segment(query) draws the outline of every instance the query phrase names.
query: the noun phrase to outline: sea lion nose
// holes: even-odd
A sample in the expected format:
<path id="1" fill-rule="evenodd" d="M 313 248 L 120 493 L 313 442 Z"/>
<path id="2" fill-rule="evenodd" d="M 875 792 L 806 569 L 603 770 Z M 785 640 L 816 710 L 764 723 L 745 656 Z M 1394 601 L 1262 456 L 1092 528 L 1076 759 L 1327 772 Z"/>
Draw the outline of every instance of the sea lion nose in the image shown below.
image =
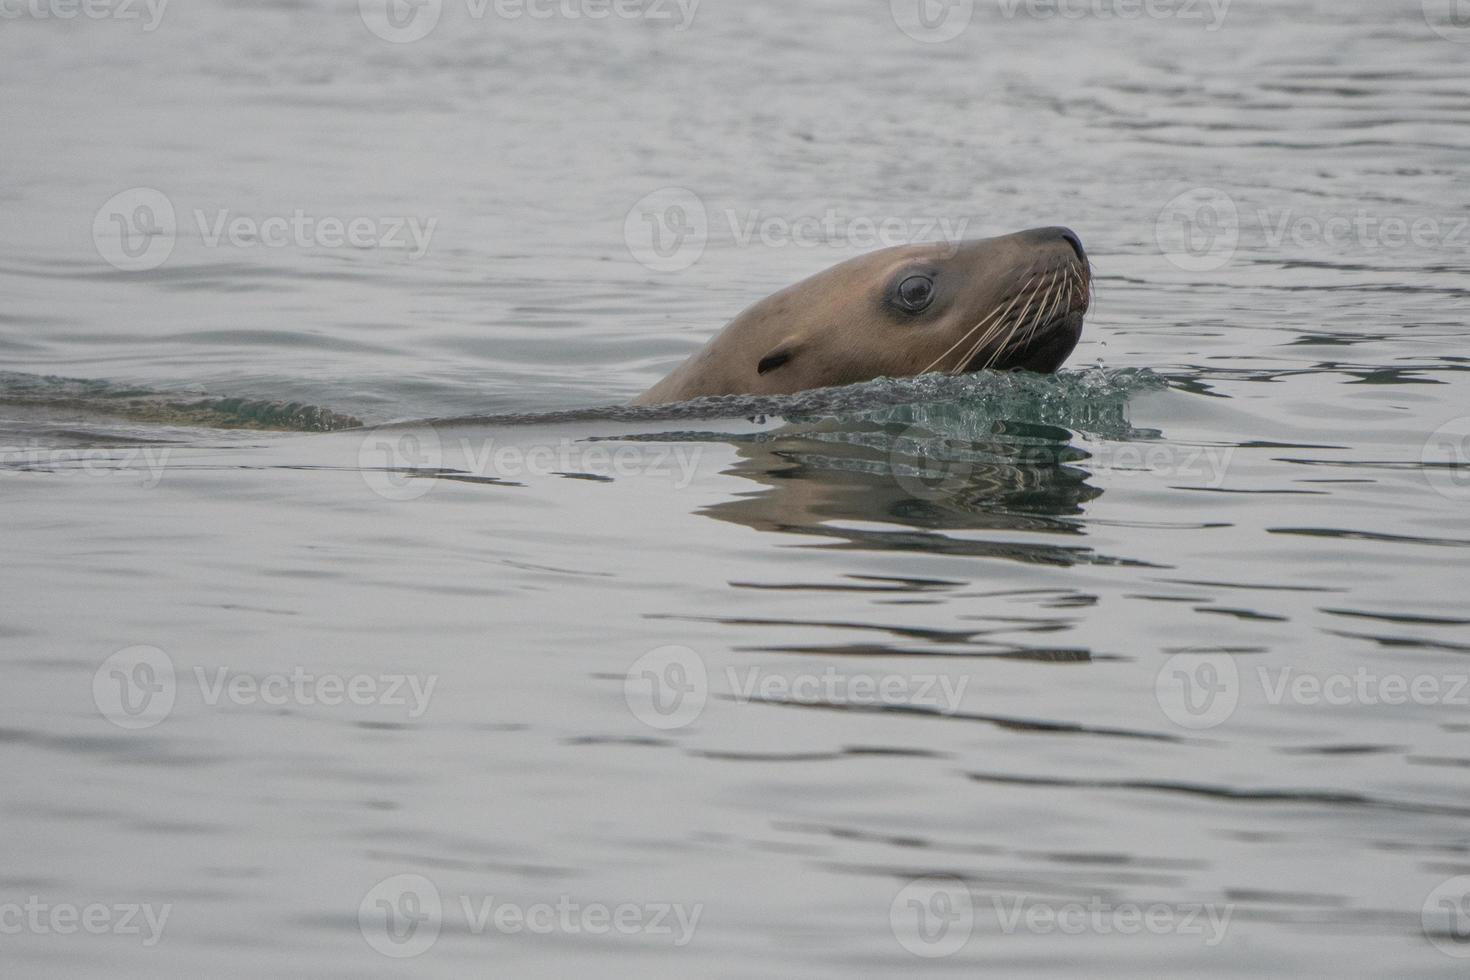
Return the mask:
<path id="1" fill-rule="evenodd" d="M 1073 249 L 1080 260 L 1087 262 L 1087 257 L 1079 236 L 1074 232 L 1068 228 L 1062 227 L 1057 230 Z"/>
<path id="2" fill-rule="evenodd" d="M 1032 229 L 1017 234 L 1025 241 L 1035 246 L 1065 242 L 1083 263 L 1087 263 L 1087 257 L 1079 236 L 1069 228 L 1062 226 L 1052 226 Z"/>
<path id="3" fill-rule="evenodd" d="M 1066 242 L 1083 262 L 1087 261 L 1086 254 L 1079 236 L 1069 228 L 1060 226 L 1037 229 L 1036 235 L 1043 240 L 1053 240 L 1060 239 Z"/>

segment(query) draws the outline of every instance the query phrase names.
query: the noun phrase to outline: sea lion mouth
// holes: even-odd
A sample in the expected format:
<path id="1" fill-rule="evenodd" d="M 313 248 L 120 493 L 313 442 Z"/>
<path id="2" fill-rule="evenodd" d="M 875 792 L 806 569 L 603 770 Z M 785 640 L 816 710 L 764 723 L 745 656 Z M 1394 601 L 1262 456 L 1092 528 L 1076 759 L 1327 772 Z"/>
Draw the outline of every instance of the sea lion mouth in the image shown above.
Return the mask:
<path id="1" fill-rule="evenodd" d="M 1040 373 L 1055 373 L 1071 354 L 1081 337 L 1084 315 L 1082 311 L 1069 311 L 1039 325 L 1022 344 L 1006 349 L 990 368 L 1009 371 L 1024 370 Z M 966 371 L 977 371 L 987 366 L 978 355 L 967 367 Z"/>
<path id="2" fill-rule="evenodd" d="M 988 318 L 993 322 L 985 331 L 989 336 L 962 365 L 962 374 L 986 369 L 1034 371 L 1040 373 L 1054 373 L 1066 360 L 1080 339 L 1085 314 L 1090 305 L 1091 283 L 1090 269 L 1079 250 L 1078 261 L 1066 263 L 1034 276 Z"/>

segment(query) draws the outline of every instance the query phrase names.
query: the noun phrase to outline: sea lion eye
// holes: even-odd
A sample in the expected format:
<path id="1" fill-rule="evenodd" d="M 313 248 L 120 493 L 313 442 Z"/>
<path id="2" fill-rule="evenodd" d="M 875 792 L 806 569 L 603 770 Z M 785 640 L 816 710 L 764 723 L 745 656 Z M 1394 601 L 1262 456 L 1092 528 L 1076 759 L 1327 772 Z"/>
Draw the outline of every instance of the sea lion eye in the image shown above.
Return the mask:
<path id="1" fill-rule="evenodd" d="M 927 308 L 934 296 L 934 285 L 932 279 L 923 275 L 914 275 L 906 278 L 898 285 L 896 292 L 897 303 L 905 312 L 916 314 Z"/>

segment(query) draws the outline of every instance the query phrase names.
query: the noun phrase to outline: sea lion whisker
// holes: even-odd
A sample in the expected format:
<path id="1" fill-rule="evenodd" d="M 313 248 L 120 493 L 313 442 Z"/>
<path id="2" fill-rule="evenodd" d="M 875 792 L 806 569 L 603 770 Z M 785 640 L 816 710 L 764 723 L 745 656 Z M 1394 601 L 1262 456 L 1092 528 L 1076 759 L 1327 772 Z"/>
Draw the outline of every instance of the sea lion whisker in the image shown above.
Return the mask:
<path id="1" fill-rule="evenodd" d="M 1046 294 L 1036 309 L 1036 314 L 1031 323 L 1027 332 L 1018 346 L 1023 348 L 1039 331 L 1040 327 L 1049 321 L 1051 312 L 1067 287 L 1067 282 L 1064 273 L 1058 271 L 1053 274 Z M 1056 299 L 1052 298 L 1052 290 L 1056 290 Z"/>
<path id="2" fill-rule="evenodd" d="M 1025 324 L 1037 296 L 1040 292 L 1040 287 L 1030 293 L 1027 304 L 1023 308 L 1014 321 L 1011 321 L 1011 327 L 1001 342 L 997 344 L 995 350 L 985 363 L 984 368 L 988 369 L 997 361 L 1002 354 L 1010 348 L 1015 338 Z M 1046 277 L 1048 283 L 1054 278 L 1055 270 Z"/>
<path id="3" fill-rule="evenodd" d="M 1053 304 L 1051 300 L 1052 292 L 1062 281 L 1060 270 L 1053 270 L 1047 279 L 1046 290 L 1039 303 L 1029 305 L 1011 335 L 995 354 L 994 360 L 1007 351 L 1017 351 L 1023 349 L 1046 321 L 1046 313 Z"/>
<path id="4" fill-rule="evenodd" d="M 1042 312 L 1033 325 L 1030 335 L 1023 340 L 1021 347 L 1026 346 L 1039 335 L 1042 327 L 1052 322 L 1059 313 L 1065 313 L 1071 304 L 1073 295 L 1073 284 L 1071 280 L 1063 277 L 1057 296 Z"/>
<path id="5" fill-rule="evenodd" d="M 922 374 L 930 371 L 956 349 L 966 342 L 982 326 L 993 318 L 999 310 L 999 305 L 997 309 L 977 323 L 948 349 L 918 373 Z"/>
<path id="6" fill-rule="evenodd" d="M 993 334 L 997 335 L 1001 328 L 1007 323 L 1010 312 L 1021 298 L 1027 294 L 1033 284 L 1040 274 L 1031 277 L 1023 287 L 1015 295 L 1005 309 L 1000 318 L 986 333 L 969 348 L 964 356 L 957 364 L 953 373 L 958 373 L 969 363 L 991 338 Z M 1001 345 L 998 350 L 1005 345 Z"/>
<path id="7" fill-rule="evenodd" d="M 953 345 L 930 365 L 930 369 L 937 364 L 957 348 L 969 341 L 981 327 L 998 317 L 1004 318 L 1010 307 L 997 304 L 992 312 L 971 328 Z M 959 373 L 963 366 L 976 348 L 972 346 L 969 353 L 961 358 L 954 369 L 946 373 Z M 984 339 L 1000 324 L 997 323 L 985 331 L 978 343 L 983 345 Z M 1024 288 L 1013 295 L 1010 305 L 1014 305 L 1015 298 L 1019 297 Z"/>

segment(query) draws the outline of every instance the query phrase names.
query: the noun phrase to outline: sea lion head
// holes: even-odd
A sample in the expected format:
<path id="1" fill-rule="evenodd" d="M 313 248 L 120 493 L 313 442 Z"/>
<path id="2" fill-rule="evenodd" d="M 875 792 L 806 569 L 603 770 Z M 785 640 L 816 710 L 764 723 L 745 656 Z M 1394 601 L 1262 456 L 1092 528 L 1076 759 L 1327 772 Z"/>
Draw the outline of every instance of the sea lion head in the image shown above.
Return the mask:
<path id="1" fill-rule="evenodd" d="M 848 260 L 759 301 L 735 318 L 701 350 L 633 403 L 656 404 L 712 395 L 776 394 L 931 372 L 962 373 L 981 369 L 1055 371 L 1076 346 L 1089 302 L 1091 281 L 1088 261 L 1078 236 L 1066 228 L 1049 227 L 981 240 L 890 247 Z"/>

